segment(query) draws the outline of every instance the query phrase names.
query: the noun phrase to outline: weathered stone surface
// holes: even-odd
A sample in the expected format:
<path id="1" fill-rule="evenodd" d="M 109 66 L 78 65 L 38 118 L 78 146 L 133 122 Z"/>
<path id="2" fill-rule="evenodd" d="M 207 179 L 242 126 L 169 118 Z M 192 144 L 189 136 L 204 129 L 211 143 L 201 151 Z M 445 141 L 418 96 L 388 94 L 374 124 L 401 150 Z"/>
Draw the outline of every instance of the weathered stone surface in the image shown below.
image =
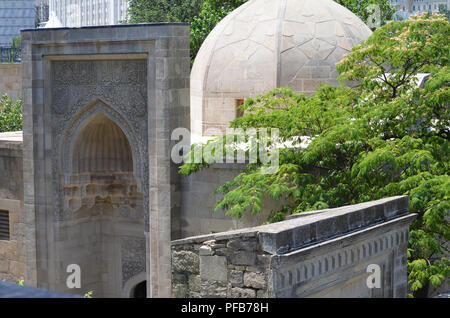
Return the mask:
<path id="1" fill-rule="evenodd" d="M 219 281 L 223 282 L 227 281 L 227 275 L 228 271 L 227 266 L 227 261 L 226 257 L 218 256 L 200 256 L 200 275 L 202 280 Z"/>
<path id="2" fill-rule="evenodd" d="M 230 271 L 229 272 L 229 281 L 232 285 L 234 287 L 243 287 L 244 281 L 244 275 L 242 271 L 232 270 Z"/>
<path id="3" fill-rule="evenodd" d="M 256 297 L 256 293 L 255 290 L 246 288 L 245 288 L 236 287 L 231 289 L 231 298 L 254 298 Z"/>
<path id="4" fill-rule="evenodd" d="M 177 298 L 186 298 L 188 295 L 188 286 L 184 284 L 176 284 L 172 286 L 172 297 Z"/>
<path id="5" fill-rule="evenodd" d="M 211 247 L 206 245 L 204 245 L 200 247 L 199 251 L 199 255 L 202 256 L 209 256 L 213 255 L 213 251 Z"/>
<path id="6" fill-rule="evenodd" d="M 201 287 L 201 280 L 200 275 L 190 275 L 188 280 L 189 288 L 190 292 L 195 292 L 200 293 Z"/>
<path id="7" fill-rule="evenodd" d="M 186 284 L 188 283 L 188 279 L 186 274 L 184 273 L 174 273 L 172 276 L 172 280 L 173 284 Z"/>
<path id="8" fill-rule="evenodd" d="M 205 241 L 203 244 L 203 246 L 206 246 L 211 247 L 215 245 L 216 243 L 216 241 L 214 240 L 207 240 L 209 241 Z"/>
<path id="9" fill-rule="evenodd" d="M 226 248 L 226 244 L 219 244 L 215 243 L 217 244 L 212 245 L 212 247 L 215 251 L 218 250 L 224 249 Z"/>
<path id="10" fill-rule="evenodd" d="M 230 240 L 227 244 L 227 248 L 234 249 L 232 250 L 249 251 L 255 251 L 258 247 L 257 242 L 254 240 L 244 240 L 241 239 L 237 240 Z"/>
<path id="11" fill-rule="evenodd" d="M 274 224 L 181 240 L 174 243 L 181 246 L 198 242 L 207 237 L 207 240 L 220 239 L 225 246 L 215 251 L 225 249 L 223 261 L 218 262 L 220 256 L 203 256 L 205 267 L 205 277 L 213 280 L 202 280 L 201 284 L 202 296 L 207 293 L 220 297 L 256 297 L 260 298 L 273 297 L 285 298 L 306 297 L 403 297 L 407 286 L 406 257 L 408 234 L 408 227 L 415 215 L 403 214 L 405 196 L 357 205 L 310 213 L 302 217 Z M 351 223 L 358 225 L 357 219 L 342 223 L 348 215 L 362 214 L 364 220 L 369 222 L 368 226 L 355 231 L 347 232 L 340 236 L 304 246 L 298 234 L 307 229 L 307 236 L 316 238 L 317 231 L 327 234 L 326 225 L 342 229 Z M 367 287 L 367 267 L 371 264 L 379 264 L 383 271 L 382 289 L 372 290 Z M 382 208 L 386 202 L 390 208 L 397 208 L 397 217 L 380 223 L 380 212 L 391 214 Z M 281 247 L 263 251 L 259 249 L 260 244 L 259 240 Z M 286 248 L 281 248 L 285 242 L 296 243 Z M 273 239 L 269 242 L 262 233 L 267 233 Z M 323 221 L 322 225 L 316 226 L 319 221 Z M 222 275 L 224 280 L 216 281 Z M 392 204 L 396 200 L 400 201 L 396 204 Z"/>
<path id="12" fill-rule="evenodd" d="M 229 253 L 229 257 L 231 261 L 232 264 L 241 265 L 247 265 L 252 266 L 256 264 L 256 251 L 242 251 L 230 250 Z"/>
<path id="13" fill-rule="evenodd" d="M 4 134 L 0 134 L 0 210 L 4 211 L 8 211 L 7 215 L 9 218 L 9 240 L 0 240 L 0 280 L 4 280 L 15 283 L 20 279 L 26 278 L 26 257 L 25 259 L 26 247 L 24 244 L 24 235 L 25 233 L 21 227 L 21 223 L 20 216 L 22 212 L 21 203 L 18 199 L 22 197 L 21 192 L 17 193 L 15 189 L 15 185 L 19 186 L 22 181 L 20 174 L 21 170 L 16 168 L 21 168 L 21 164 L 17 165 L 22 160 L 21 153 L 17 152 L 17 144 L 13 142 L 12 144 L 1 144 L 2 140 L 12 140 Z"/>
<path id="14" fill-rule="evenodd" d="M 256 294 L 256 298 L 268 298 L 268 296 L 267 291 L 263 290 L 258 290 Z"/>
<path id="15" fill-rule="evenodd" d="M 244 286 L 249 287 L 251 287 L 257 289 L 262 289 L 266 288 L 266 279 L 264 274 L 263 273 L 251 272 L 246 272 L 244 275 Z"/>
<path id="16" fill-rule="evenodd" d="M 172 262 L 173 270 L 177 272 L 184 273 L 182 272 L 198 274 L 200 269 L 200 258 L 196 253 L 188 251 L 177 251 L 172 254 Z"/>
<path id="17" fill-rule="evenodd" d="M 0 273 L 7 273 L 9 269 L 9 262 L 8 260 L 0 259 Z"/>
<path id="18" fill-rule="evenodd" d="M 232 239 L 227 243 L 227 247 L 228 251 L 227 252 L 232 264 L 237 265 L 247 265 L 251 266 L 256 264 L 256 258 L 258 247 L 256 240 L 241 239 L 235 240 L 237 239 Z"/>
<path id="19" fill-rule="evenodd" d="M 227 287 L 226 283 L 218 281 L 214 281 L 204 280 L 202 278 L 201 285 L 201 294 L 204 299 L 204 297 L 217 298 L 223 298 L 227 297 Z"/>
<path id="20" fill-rule="evenodd" d="M 189 298 L 200 298 L 202 297 L 200 292 L 196 292 L 190 291 L 189 294 Z"/>
<path id="21" fill-rule="evenodd" d="M 122 282 L 125 283 L 129 279 L 145 271 L 146 266 L 145 257 L 145 238 L 126 237 L 122 237 L 121 240 L 122 266 Z"/>
<path id="22" fill-rule="evenodd" d="M 323 241 L 336 236 L 360 229 L 361 226 L 368 227 L 393 216 L 399 217 L 407 213 L 405 202 L 409 197 L 399 196 L 360 204 L 333 209 L 329 209 L 321 213 L 313 214 L 304 217 L 292 218 L 283 222 L 262 227 L 258 235 L 263 250 L 270 254 L 284 254 L 315 242 Z M 387 204 L 396 212 L 390 212 L 383 208 Z M 359 219 L 362 223 L 355 221 Z"/>
<path id="23" fill-rule="evenodd" d="M 214 254 L 220 256 L 229 256 L 229 250 L 226 248 L 219 248 L 214 250 Z"/>

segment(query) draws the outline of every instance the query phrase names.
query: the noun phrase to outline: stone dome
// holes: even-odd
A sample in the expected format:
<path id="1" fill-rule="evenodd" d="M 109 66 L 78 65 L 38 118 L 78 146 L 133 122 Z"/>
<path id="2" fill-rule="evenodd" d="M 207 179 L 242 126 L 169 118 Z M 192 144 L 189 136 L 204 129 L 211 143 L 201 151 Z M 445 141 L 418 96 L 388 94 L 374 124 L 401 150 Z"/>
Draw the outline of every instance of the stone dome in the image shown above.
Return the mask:
<path id="1" fill-rule="evenodd" d="M 371 31 L 357 16 L 344 7 L 331 0 L 251 0 L 232 12 L 217 25 L 204 42 L 197 56 L 191 74 L 191 128 L 194 135 L 213 135 L 205 131 L 212 128 L 222 131 L 227 127 L 229 122 L 239 116 L 235 108 L 243 99 L 261 94 L 277 87 L 291 86 L 295 92 L 315 92 L 321 83 L 337 84 L 337 73 L 335 65 L 353 47 L 370 36 Z"/>

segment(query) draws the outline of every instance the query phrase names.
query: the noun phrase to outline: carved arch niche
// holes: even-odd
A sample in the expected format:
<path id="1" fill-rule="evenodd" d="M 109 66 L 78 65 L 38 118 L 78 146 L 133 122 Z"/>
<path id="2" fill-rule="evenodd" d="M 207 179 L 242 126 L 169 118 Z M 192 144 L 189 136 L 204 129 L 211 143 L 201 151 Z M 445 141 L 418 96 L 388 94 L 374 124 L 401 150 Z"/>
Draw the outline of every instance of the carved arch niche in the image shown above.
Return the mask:
<path id="1" fill-rule="evenodd" d="M 72 122 L 65 136 L 62 149 L 63 153 L 60 169 L 64 172 L 62 186 L 64 191 L 63 200 L 64 215 L 70 215 L 74 218 L 80 218 L 96 216 L 104 216 L 133 217 L 142 219 L 143 215 L 141 186 L 136 182 L 140 179 L 137 144 L 127 123 L 111 108 L 98 99 L 90 105 L 78 116 Z"/>

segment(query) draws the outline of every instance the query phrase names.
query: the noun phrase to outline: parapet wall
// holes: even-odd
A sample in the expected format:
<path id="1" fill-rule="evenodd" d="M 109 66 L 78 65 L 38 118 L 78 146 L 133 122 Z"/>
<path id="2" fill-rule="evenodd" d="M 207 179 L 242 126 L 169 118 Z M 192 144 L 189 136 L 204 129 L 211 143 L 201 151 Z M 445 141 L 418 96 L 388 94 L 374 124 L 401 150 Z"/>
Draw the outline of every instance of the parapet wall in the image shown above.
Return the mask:
<path id="1" fill-rule="evenodd" d="M 288 220 L 274 224 L 227 232 L 189 238 L 172 242 L 172 297 L 220 297 L 243 298 L 265 297 L 284 298 L 319 297 L 405 297 L 407 288 L 407 271 L 406 264 L 409 224 L 416 216 L 408 213 L 408 197 L 395 197 L 367 203 L 320 211 L 315 211 L 292 217 Z M 370 288 L 366 281 L 372 273 L 367 271 L 375 265 L 380 271 L 380 288 Z"/>
<path id="2" fill-rule="evenodd" d="M 272 209 L 277 210 L 280 204 L 269 198 L 264 199 L 264 211 L 256 216 L 245 215 L 238 220 L 226 215 L 224 211 L 213 212 L 216 202 L 223 198 L 224 195 L 215 193 L 215 190 L 225 183 L 233 179 L 245 170 L 245 164 L 233 163 L 229 164 L 225 163 L 216 163 L 207 168 L 201 169 L 199 172 L 189 176 L 180 178 L 181 196 L 181 202 L 179 222 L 177 222 L 177 218 L 173 217 L 173 228 L 179 228 L 178 233 L 174 232 L 172 238 L 176 239 L 207 234 L 223 232 L 256 226 L 264 223 Z"/>

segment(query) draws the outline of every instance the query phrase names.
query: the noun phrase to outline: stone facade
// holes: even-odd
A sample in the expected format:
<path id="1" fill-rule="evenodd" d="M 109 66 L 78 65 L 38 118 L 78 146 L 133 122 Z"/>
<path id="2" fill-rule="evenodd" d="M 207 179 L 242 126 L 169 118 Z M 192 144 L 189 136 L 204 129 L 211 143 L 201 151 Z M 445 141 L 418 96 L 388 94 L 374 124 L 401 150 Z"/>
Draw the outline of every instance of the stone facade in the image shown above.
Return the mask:
<path id="1" fill-rule="evenodd" d="M 22 97 L 21 86 L 21 63 L 0 63 L 0 95 L 7 94 L 10 99 L 14 102 Z"/>
<path id="2" fill-rule="evenodd" d="M 24 122 L 24 132 L 0 135 L 0 211 L 8 211 L 10 240 L 0 241 L 0 278 L 14 282 L 23 278 L 27 285 L 76 294 L 93 291 L 95 297 L 133 297 L 146 284 L 148 297 L 306 297 L 319 296 L 404 297 L 406 289 L 406 250 L 409 224 L 414 216 L 407 213 L 409 200 L 404 196 L 344 208 L 306 213 L 277 224 L 260 226 L 278 202 L 264 201 L 265 211 L 256 218 L 246 217 L 237 221 L 221 212 L 213 213 L 214 205 L 221 197 L 213 191 L 245 169 L 243 164 L 215 164 L 187 178 L 182 177 L 170 156 L 177 141 L 171 139 L 174 128 L 190 128 L 190 112 L 196 112 L 196 105 L 190 105 L 190 83 L 189 28 L 187 24 L 164 23 L 120 26 L 26 30 L 22 31 L 22 63 L 21 67 Z M 363 283 L 367 275 L 365 268 L 376 263 L 382 270 L 382 289 L 368 290 Z M 69 264 L 78 264 L 82 271 L 82 290 L 69 290 L 66 284 Z M 275 22 L 292 12 L 286 9 L 297 0 L 258 1 L 265 4 L 262 13 L 272 14 L 271 4 L 283 5 Z M 321 72 L 315 59 L 315 64 L 303 66 Z M 305 44 L 294 43 L 295 51 L 300 49 Z M 249 1 L 240 12 L 257 1 Z M 316 21 L 319 31 L 323 21 Z M 347 23 L 346 31 L 355 29 Z M 215 109 L 210 114 L 223 114 Z M 183 140 L 188 147 L 191 140 Z"/>
<path id="3" fill-rule="evenodd" d="M 410 222 L 416 217 L 408 212 L 408 197 L 397 197 L 346 207 L 306 213 L 280 223 L 228 232 L 189 238 L 172 242 L 172 296 L 177 297 L 210 297 L 257 298 L 270 297 L 281 298 L 324 297 L 406 297 L 407 286 L 406 257 Z M 381 270 L 381 288 L 370 289 L 366 282 L 369 276 L 367 269 L 370 264 L 378 265 Z"/>
<path id="4" fill-rule="evenodd" d="M 104 297 L 119 297 L 125 295 L 127 283 L 147 272 L 148 295 L 154 297 L 170 296 L 170 261 L 171 215 L 179 214 L 179 188 L 177 168 L 170 159 L 171 131 L 178 127 L 189 127 L 189 25 L 172 23 L 146 25 L 22 31 L 23 58 L 24 130 L 24 154 L 25 214 L 28 221 L 27 235 L 36 237 L 35 245 L 30 244 L 27 262 L 27 282 L 48 289 L 69 292 L 65 284 L 67 264 L 79 264 L 83 270 L 84 287 Z"/>
<path id="5" fill-rule="evenodd" d="M 95 297 L 106 297 L 101 284 L 94 278 L 100 275 L 99 271 L 105 271 L 104 258 L 109 258 L 111 265 L 123 269 L 116 273 L 122 287 L 121 297 L 130 297 L 133 288 L 139 283 L 147 279 L 146 264 L 146 239 L 141 230 L 144 218 L 141 197 L 138 201 L 141 205 L 140 209 L 119 203 L 133 198 L 124 199 L 122 194 L 123 188 L 116 182 L 129 180 L 127 174 L 115 175 L 116 184 L 112 194 L 108 189 L 108 185 L 100 183 L 96 178 L 96 184 L 84 183 L 89 175 L 83 175 L 84 181 L 79 177 L 69 175 L 70 184 L 63 183 L 62 207 L 57 224 L 60 228 L 60 237 L 55 248 L 60 249 L 61 259 L 81 263 L 82 269 L 87 268 L 83 281 L 84 289 L 94 290 Z M 243 168 L 243 164 L 215 164 L 199 173 L 180 180 L 181 203 L 179 212 L 173 213 L 171 218 L 172 240 L 203 234 L 207 234 L 255 226 L 264 222 L 268 212 L 276 204 L 267 202 L 266 212 L 255 218 L 247 217 L 237 220 L 225 215 L 223 211 L 213 212 L 214 204 L 221 196 L 213 194 L 215 189 L 241 172 Z M 35 253 L 29 248 L 37 244 L 28 229 L 34 230 L 33 225 L 29 226 L 25 223 L 25 216 L 23 212 L 23 175 L 22 132 L 0 134 L 0 210 L 7 210 L 11 212 L 10 222 L 14 233 L 10 241 L 0 242 L 0 278 L 12 282 L 24 279 L 27 285 L 31 285 L 27 273 L 27 254 L 33 261 Z M 95 149 L 90 131 L 88 123 L 87 135 L 81 132 L 80 136 L 85 136 L 83 156 L 89 156 L 89 150 Z M 118 207 L 114 209 L 108 208 L 104 201 L 100 209 L 94 200 L 96 196 L 110 197 Z M 114 235 L 104 233 L 118 230 L 125 225 L 134 227 L 133 234 L 125 233 L 116 239 Z M 108 245 L 100 241 L 115 240 L 115 244 Z M 68 292 L 62 284 L 54 289 Z M 200 280 L 191 276 L 191 285 Z M 195 268 L 195 260 L 187 258 L 184 263 L 193 262 Z M 43 286 L 46 282 L 38 281 L 37 286 Z M 63 278 L 67 274 L 61 269 Z M 95 217 L 88 218 L 89 214 Z M 90 257 L 97 254 L 96 258 Z"/>
<path id="6" fill-rule="evenodd" d="M 262 224 L 266 221 L 271 210 L 276 210 L 280 203 L 268 198 L 263 200 L 264 209 L 262 213 L 254 216 L 250 215 L 245 215 L 239 220 L 226 215 L 224 211 L 220 211 L 214 212 L 215 204 L 224 196 L 219 193 L 214 193 L 216 189 L 225 183 L 233 179 L 244 170 L 245 165 L 236 163 L 232 164 L 221 163 L 223 164 L 212 164 L 210 167 L 203 169 L 197 173 L 180 180 L 181 190 L 181 201 L 182 203 L 179 218 L 179 224 L 173 224 L 173 229 L 180 229 L 172 236 L 175 238 L 184 238 L 197 235 L 223 232 L 242 228 L 253 227 Z"/>
<path id="7" fill-rule="evenodd" d="M 23 208 L 23 180 L 22 169 L 23 163 L 21 133 L 0 133 L 0 210 L 8 213 L 9 219 L 9 240 L 0 240 L 0 280 L 15 282 L 26 278 L 26 244 L 24 226 L 25 226 Z"/>

